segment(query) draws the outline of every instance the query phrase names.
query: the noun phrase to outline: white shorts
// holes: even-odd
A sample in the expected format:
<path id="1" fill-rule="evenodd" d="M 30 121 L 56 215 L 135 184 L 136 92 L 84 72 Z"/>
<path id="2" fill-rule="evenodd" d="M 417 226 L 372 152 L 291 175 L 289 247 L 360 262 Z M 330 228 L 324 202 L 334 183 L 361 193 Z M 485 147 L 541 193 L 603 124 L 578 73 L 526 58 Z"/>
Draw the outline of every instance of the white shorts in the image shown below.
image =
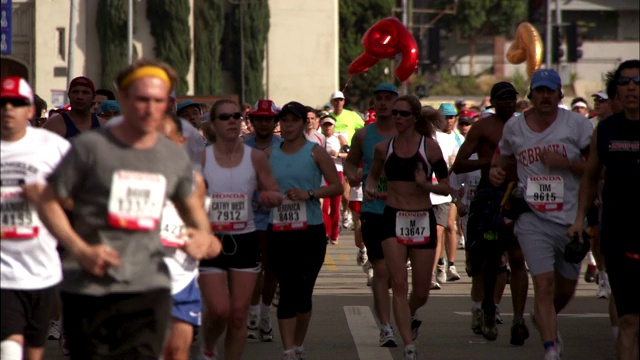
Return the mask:
<path id="1" fill-rule="evenodd" d="M 565 278 L 571 280 L 577 280 L 579 276 L 580 264 L 569 263 L 564 260 L 564 253 L 565 245 L 571 240 L 566 236 L 569 225 L 561 225 L 542 218 L 532 212 L 522 213 L 515 224 L 514 232 L 518 240 L 532 277 L 545 273 L 555 271 Z"/>

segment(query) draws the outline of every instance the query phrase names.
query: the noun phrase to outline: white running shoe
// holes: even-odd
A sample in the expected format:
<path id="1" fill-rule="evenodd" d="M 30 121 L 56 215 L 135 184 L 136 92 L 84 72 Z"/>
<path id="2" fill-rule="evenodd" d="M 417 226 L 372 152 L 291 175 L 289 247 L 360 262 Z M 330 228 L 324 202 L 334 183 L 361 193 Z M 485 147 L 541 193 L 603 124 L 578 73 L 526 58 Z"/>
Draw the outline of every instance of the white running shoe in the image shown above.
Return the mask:
<path id="1" fill-rule="evenodd" d="M 367 286 L 370 287 L 372 286 L 374 275 L 373 269 L 372 268 L 368 270 L 367 275 Z"/>
<path id="2" fill-rule="evenodd" d="M 258 318 L 258 314 L 253 312 L 249 311 L 247 321 L 247 338 L 250 339 L 258 339 L 258 324 L 259 326 Z"/>
<path id="3" fill-rule="evenodd" d="M 60 326 L 60 322 L 58 321 L 50 321 L 50 325 L 48 333 L 48 340 L 59 340 L 61 331 Z"/>
<path id="4" fill-rule="evenodd" d="M 366 248 L 363 248 L 358 250 L 357 259 L 356 258 L 358 267 L 359 266 L 363 266 L 368 260 L 368 258 Z"/>
<path id="5" fill-rule="evenodd" d="M 561 358 L 559 352 L 555 349 L 550 349 L 546 351 L 545 355 L 544 360 L 561 360 Z"/>
<path id="6" fill-rule="evenodd" d="M 351 213 L 350 211 L 345 211 L 343 215 L 343 220 L 342 225 L 343 229 L 348 230 L 353 230 L 354 225 Z"/>
<path id="7" fill-rule="evenodd" d="M 380 329 L 380 335 L 379 342 L 381 347 L 396 347 L 398 346 L 393 329 L 391 326 L 385 326 Z"/>
<path id="8" fill-rule="evenodd" d="M 418 359 L 417 350 L 414 344 L 409 346 L 405 347 L 404 352 L 404 360 L 416 360 Z"/>
<path id="9" fill-rule="evenodd" d="M 430 289 L 433 290 L 437 290 L 441 289 L 441 285 L 436 281 L 432 280 L 431 282 L 431 286 Z"/>
<path id="10" fill-rule="evenodd" d="M 461 278 L 454 265 L 450 266 L 449 265 L 447 272 L 447 281 L 456 281 L 461 279 Z"/>
<path id="11" fill-rule="evenodd" d="M 274 307 L 278 307 L 280 294 L 279 285 L 278 285 L 274 294 L 274 296 L 272 300 L 272 304 Z"/>
<path id="12" fill-rule="evenodd" d="M 463 250 L 461 249 L 465 249 L 465 240 L 464 235 L 462 235 L 458 237 L 458 247 L 456 248 Z"/>
<path id="13" fill-rule="evenodd" d="M 445 265 L 437 265 L 436 272 L 436 281 L 440 284 L 446 283 L 447 280 L 446 273 Z"/>
<path id="14" fill-rule="evenodd" d="M 606 278 L 601 278 L 599 282 L 598 288 L 596 292 L 596 296 L 599 298 L 609 298 L 611 291 L 610 287 Z"/>
<path id="15" fill-rule="evenodd" d="M 298 357 L 294 351 L 293 350 L 289 352 L 284 352 L 283 355 L 282 360 L 298 360 Z"/>
<path id="16" fill-rule="evenodd" d="M 307 360 L 307 356 L 305 350 L 303 349 L 298 351 L 297 349 L 294 351 L 297 358 L 297 360 Z"/>

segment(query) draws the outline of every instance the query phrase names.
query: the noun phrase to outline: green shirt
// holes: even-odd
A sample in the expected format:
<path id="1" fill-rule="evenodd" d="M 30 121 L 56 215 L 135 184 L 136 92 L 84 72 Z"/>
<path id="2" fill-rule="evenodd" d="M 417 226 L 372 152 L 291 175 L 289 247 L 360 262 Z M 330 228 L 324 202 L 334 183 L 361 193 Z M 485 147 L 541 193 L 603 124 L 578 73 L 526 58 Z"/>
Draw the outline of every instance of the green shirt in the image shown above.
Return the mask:
<path id="1" fill-rule="evenodd" d="M 365 125 L 364 121 L 360 115 L 353 111 L 344 109 L 340 115 L 332 114 L 332 116 L 336 119 L 335 130 L 335 134 L 341 135 L 346 139 L 348 144 L 351 145 L 351 140 L 356 131 L 361 128 Z"/>

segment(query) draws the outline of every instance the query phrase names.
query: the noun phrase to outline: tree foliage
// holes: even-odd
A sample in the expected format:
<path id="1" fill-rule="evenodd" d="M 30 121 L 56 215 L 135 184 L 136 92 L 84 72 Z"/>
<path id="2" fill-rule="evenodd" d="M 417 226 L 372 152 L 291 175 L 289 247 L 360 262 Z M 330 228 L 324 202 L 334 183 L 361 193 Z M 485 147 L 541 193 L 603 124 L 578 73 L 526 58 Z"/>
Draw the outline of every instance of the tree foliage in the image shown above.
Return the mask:
<path id="1" fill-rule="evenodd" d="M 240 0 L 240 4 L 234 6 L 232 11 L 233 27 L 238 30 L 236 34 L 238 41 L 236 41 L 238 58 L 243 55 L 240 52 L 240 7 L 243 6 L 244 59 L 245 98 L 240 100 L 249 103 L 253 103 L 265 97 L 264 80 L 264 69 L 265 47 L 270 26 L 270 14 L 268 0 Z M 242 99 L 241 90 L 241 64 L 238 60 L 233 67 L 233 73 L 238 85 L 238 92 Z"/>
<path id="2" fill-rule="evenodd" d="M 151 33 L 155 39 L 155 49 L 156 57 L 172 66 L 177 72 L 179 79 L 178 87 L 176 90 L 177 95 L 185 95 L 188 90 L 187 74 L 189 70 L 191 55 L 191 37 L 189 23 L 190 9 L 189 0 L 156 0 L 148 2 L 146 14 L 150 22 Z"/>
<path id="3" fill-rule="evenodd" d="M 99 80 L 99 87 L 108 88 L 114 90 L 113 82 L 118 72 L 127 65 L 128 61 L 127 40 L 127 17 L 128 7 L 127 0 L 100 0 L 98 4 L 96 26 L 98 35 L 101 54 L 101 77 Z"/>
<path id="4" fill-rule="evenodd" d="M 224 10 L 223 3 L 218 0 L 198 0 L 194 2 L 194 40 L 195 74 L 195 95 L 217 95 L 222 93 L 222 65 L 220 59 L 221 47 L 221 42 L 224 25 Z"/>
<path id="5" fill-rule="evenodd" d="M 340 53 L 339 58 L 340 74 L 339 79 L 341 88 L 349 82 L 345 90 L 347 99 L 360 105 L 367 101 L 372 91 L 379 82 L 390 81 L 395 67 L 390 60 L 382 60 L 365 73 L 354 76 L 349 80 L 348 68 L 352 61 L 356 59 L 363 51 L 361 40 L 365 32 L 378 21 L 392 15 L 392 10 L 395 4 L 395 0 L 339 0 L 339 39 Z M 389 75 L 385 75 L 384 71 L 387 66 Z"/>

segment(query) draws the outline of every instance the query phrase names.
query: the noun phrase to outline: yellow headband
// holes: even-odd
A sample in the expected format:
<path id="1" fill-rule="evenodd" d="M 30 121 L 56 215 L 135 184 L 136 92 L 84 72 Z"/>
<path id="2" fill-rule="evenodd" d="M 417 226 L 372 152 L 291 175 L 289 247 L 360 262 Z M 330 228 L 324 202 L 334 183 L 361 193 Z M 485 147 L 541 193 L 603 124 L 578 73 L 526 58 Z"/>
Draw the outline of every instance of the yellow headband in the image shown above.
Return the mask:
<path id="1" fill-rule="evenodd" d="M 134 81 L 146 77 L 155 77 L 165 81 L 169 88 L 171 85 L 171 81 L 166 71 L 160 67 L 148 65 L 138 68 L 132 72 L 121 81 L 119 86 L 121 89 L 125 88 L 130 85 Z"/>

